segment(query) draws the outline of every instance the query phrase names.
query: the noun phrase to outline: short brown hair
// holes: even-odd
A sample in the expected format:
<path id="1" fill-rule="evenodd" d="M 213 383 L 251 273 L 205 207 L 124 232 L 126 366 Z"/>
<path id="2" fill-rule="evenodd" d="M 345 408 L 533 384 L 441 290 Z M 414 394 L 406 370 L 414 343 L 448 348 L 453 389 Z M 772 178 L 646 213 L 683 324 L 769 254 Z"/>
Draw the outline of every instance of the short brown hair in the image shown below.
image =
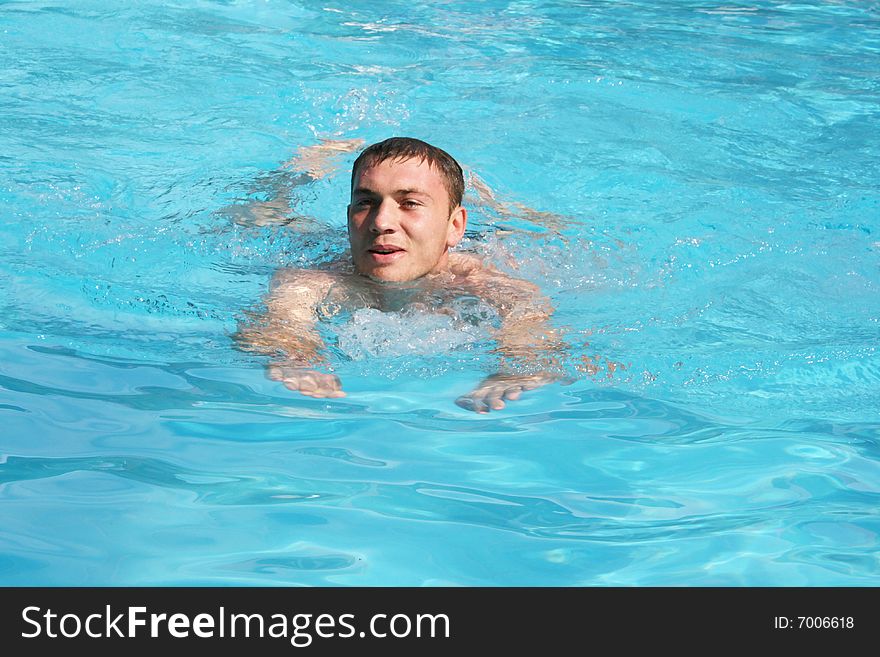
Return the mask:
<path id="1" fill-rule="evenodd" d="M 401 161 L 417 158 L 422 162 L 426 161 L 441 174 L 450 199 L 450 212 L 461 205 L 464 191 L 464 178 L 462 169 L 456 160 L 443 150 L 418 139 L 406 137 L 393 137 L 367 147 L 359 156 L 352 165 L 351 186 L 353 190 L 357 172 L 361 169 L 370 167 L 388 160 Z"/>

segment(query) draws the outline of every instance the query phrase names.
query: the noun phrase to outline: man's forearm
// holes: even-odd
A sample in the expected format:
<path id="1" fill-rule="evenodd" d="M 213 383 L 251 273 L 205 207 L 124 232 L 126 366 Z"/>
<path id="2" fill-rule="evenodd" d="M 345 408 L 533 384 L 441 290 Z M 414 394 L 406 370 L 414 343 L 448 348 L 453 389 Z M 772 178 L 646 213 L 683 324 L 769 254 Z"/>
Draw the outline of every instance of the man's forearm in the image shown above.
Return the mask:
<path id="1" fill-rule="evenodd" d="M 241 330 L 234 336 L 241 349 L 272 357 L 273 363 L 293 367 L 316 367 L 325 361 L 322 352 L 325 346 L 315 327 L 275 326 L 249 327 Z"/>
<path id="2" fill-rule="evenodd" d="M 502 326 L 496 335 L 497 346 L 495 351 L 500 357 L 500 372 L 509 373 L 562 372 L 567 345 L 557 331 L 544 322 L 536 323 L 515 323 Z"/>

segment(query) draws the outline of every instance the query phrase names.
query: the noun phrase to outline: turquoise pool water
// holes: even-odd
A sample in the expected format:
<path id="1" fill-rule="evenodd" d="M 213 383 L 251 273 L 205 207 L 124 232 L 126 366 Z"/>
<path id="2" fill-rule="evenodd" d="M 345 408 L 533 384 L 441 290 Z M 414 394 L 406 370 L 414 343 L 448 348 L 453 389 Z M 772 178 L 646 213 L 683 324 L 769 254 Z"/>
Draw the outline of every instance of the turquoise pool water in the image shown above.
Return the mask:
<path id="1" fill-rule="evenodd" d="M 287 2 L 2 2 L 0 16 L 0 585 L 877 585 L 880 521 L 880 190 L 880 5 L 875 2 Z M 306 399 L 265 378 L 262 359 L 236 350 L 230 337 L 278 268 L 325 261 L 342 251 L 351 154 L 335 160 L 336 173 L 296 189 L 295 211 L 318 220 L 311 230 L 237 224 L 224 208 L 266 198 L 280 163 L 322 138 L 379 140 L 398 134 L 417 136 L 447 149 L 491 186 L 499 199 L 564 218 L 558 229 L 474 205 L 466 247 L 542 287 L 558 308 L 553 323 L 567 334 L 574 384 L 535 390 L 500 412 L 478 417 L 452 403 L 492 369 L 492 356 L 478 335 L 463 337 L 430 312 L 352 317 L 330 356 L 349 396 L 336 400 Z"/>

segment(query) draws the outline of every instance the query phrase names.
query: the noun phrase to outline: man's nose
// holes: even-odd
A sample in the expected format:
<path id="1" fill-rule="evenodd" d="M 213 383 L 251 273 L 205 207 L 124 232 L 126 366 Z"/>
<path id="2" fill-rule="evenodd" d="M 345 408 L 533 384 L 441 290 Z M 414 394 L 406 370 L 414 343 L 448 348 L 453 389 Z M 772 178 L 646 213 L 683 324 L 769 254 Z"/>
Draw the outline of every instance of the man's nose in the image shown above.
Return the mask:
<path id="1" fill-rule="evenodd" d="M 396 221 L 393 209 L 393 201 L 386 200 L 375 206 L 370 228 L 373 233 L 382 234 L 395 231 Z"/>

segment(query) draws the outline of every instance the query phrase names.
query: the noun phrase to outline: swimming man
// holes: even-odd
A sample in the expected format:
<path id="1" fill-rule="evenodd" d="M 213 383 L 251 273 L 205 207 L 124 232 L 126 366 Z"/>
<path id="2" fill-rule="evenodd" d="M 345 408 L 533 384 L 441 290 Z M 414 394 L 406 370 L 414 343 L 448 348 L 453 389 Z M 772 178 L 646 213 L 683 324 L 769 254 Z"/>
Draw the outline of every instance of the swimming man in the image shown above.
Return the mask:
<path id="1" fill-rule="evenodd" d="M 436 312 L 450 312 L 446 302 L 462 297 L 477 297 L 496 310 L 498 321 L 493 335 L 501 361 L 498 372 L 483 380 L 474 391 L 457 399 L 458 405 L 481 413 L 504 408 L 506 401 L 518 399 L 523 392 L 563 378 L 558 356 L 564 344 L 548 321 L 553 309 L 535 285 L 503 273 L 487 265 L 474 255 L 450 252 L 463 237 L 467 223 L 467 211 L 462 205 L 464 178 L 460 165 L 446 152 L 415 138 L 392 138 L 366 148 L 356 159 L 352 170 L 350 203 L 347 210 L 350 262 L 320 270 L 284 269 L 274 275 L 266 301 L 267 311 L 256 324 L 242 329 L 236 337 L 243 348 L 275 356 L 268 366 L 269 377 L 309 397 L 334 398 L 345 396 L 339 377 L 321 369 L 326 363 L 323 342 L 318 330 L 319 317 L 333 308 L 369 307 L 394 312 L 418 303 Z"/>

